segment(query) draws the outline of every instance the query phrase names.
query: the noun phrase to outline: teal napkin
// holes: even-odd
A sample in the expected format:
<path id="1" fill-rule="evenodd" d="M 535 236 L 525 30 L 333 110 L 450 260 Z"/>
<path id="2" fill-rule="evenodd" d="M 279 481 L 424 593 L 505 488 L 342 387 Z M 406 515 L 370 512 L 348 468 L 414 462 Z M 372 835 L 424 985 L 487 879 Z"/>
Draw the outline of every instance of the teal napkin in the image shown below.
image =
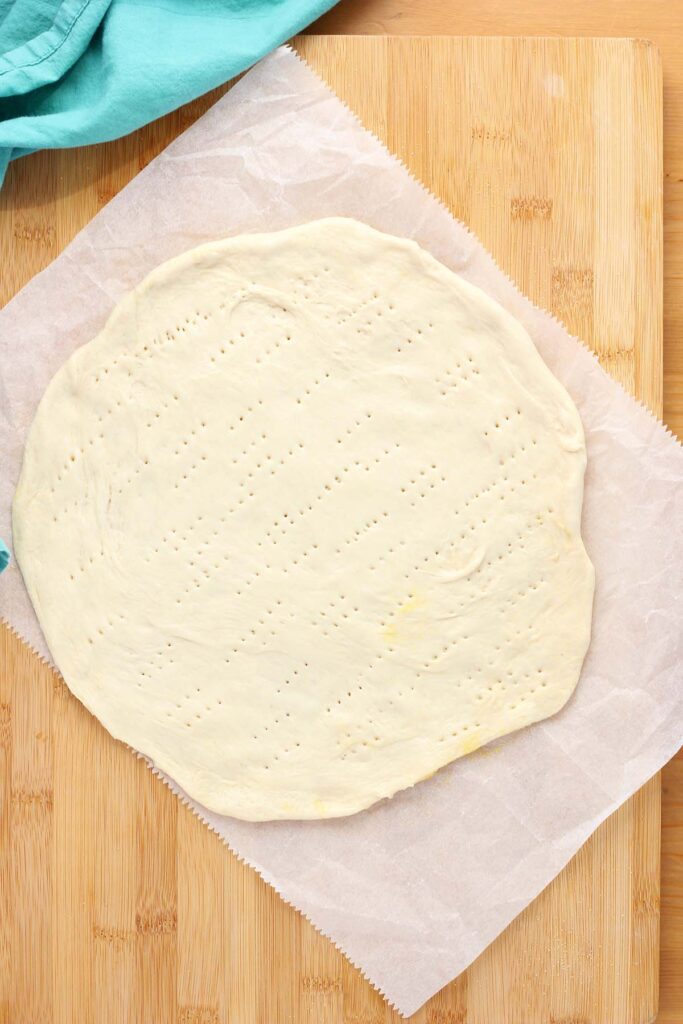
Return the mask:
<path id="1" fill-rule="evenodd" d="M 230 79 L 333 6 L 334 0 L 0 0 L 0 184 L 10 160 L 39 149 L 71 147 L 118 138 Z"/>

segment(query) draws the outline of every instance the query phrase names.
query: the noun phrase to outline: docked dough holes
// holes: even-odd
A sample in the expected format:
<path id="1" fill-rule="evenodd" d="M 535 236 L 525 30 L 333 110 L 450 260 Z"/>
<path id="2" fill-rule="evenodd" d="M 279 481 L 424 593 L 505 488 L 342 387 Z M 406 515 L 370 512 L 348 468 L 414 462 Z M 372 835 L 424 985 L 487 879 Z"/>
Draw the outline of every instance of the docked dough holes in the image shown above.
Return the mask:
<path id="1" fill-rule="evenodd" d="M 31 428 L 13 512 L 17 557 L 52 654 L 68 685 L 113 735 L 144 753 L 198 801 L 215 811 L 248 819 L 311 818 L 350 814 L 417 782 L 452 760 L 561 709 L 577 682 L 590 635 L 593 571 L 579 535 L 586 450 L 578 412 L 517 320 L 412 242 L 388 236 L 352 220 L 330 219 L 271 234 L 240 236 L 200 247 L 158 268 L 116 308 L 101 334 L 74 354 L 51 382 Z"/>

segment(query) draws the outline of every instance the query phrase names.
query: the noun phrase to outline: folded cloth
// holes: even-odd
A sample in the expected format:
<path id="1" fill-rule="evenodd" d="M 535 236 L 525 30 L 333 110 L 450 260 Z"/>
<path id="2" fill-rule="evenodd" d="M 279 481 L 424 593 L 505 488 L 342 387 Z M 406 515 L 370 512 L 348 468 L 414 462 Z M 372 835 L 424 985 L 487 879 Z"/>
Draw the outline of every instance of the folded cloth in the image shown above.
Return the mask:
<path id="1" fill-rule="evenodd" d="M 0 185 L 10 160 L 42 148 L 65 148 L 113 139 L 128 133 L 230 79 L 333 6 L 334 0 L 20 0 L 0 0 Z"/>

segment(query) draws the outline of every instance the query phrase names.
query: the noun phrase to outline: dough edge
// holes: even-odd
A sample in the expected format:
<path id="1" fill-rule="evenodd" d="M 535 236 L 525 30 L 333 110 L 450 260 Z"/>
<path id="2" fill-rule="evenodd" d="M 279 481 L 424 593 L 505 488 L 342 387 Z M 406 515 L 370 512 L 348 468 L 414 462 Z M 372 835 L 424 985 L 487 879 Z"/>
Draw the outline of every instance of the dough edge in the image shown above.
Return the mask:
<path id="1" fill-rule="evenodd" d="M 110 337 L 115 337 L 117 326 L 155 284 L 168 280 L 205 257 L 218 256 L 226 249 L 231 250 L 244 242 L 266 246 L 271 237 L 295 236 L 311 229 L 335 231 L 339 224 L 409 249 L 472 296 L 531 346 L 546 374 L 548 387 L 554 389 L 560 403 L 573 409 L 584 446 L 583 471 L 586 463 L 584 434 L 578 411 L 564 387 L 548 368 L 522 324 L 486 293 L 448 268 L 415 241 L 374 229 L 369 225 L 349 218 L 335 217 L 310 221 L 277 231 L 244 233 L 204 243 L 166 261 L 155 268 L 116 304 L 101 331 L 72 354 L 52 378 L 40 402 L 27 436 L 22 467 L 14 498 L 12 512 L 15 556 L 51 652 L 60 648 L 60 637 L 52 637 L 44 615 L 42 601 L 30 573 L 23 572 L 25 538 L 22 526 L 22 507 L 30 498 L 30 475 L 26 455 L 48 416 L 51 392 L 57 389 L 79 360 L 108 348 Z M 239 786 L 233 791 L 229 780 L 218 780 L 218 786 L 176 761 L 168 751 L 156 749 L 151 741 L 140 751 L 131 745 L 117 722 L 112 724 L 106 692 L 102 701 L 98 701 L 100 691 L 63 675 L 70 690 L 113 736 L 152 764 L 155 769 L 168 775 L 192 799 L 212 812 L 250 821 L 277 820 L 315 820 L 348 816 L 369 808 L 432 777 L 461 757 L 469 755 L 494 739 L 501 739 L 558 713 L 570 699 L 579 681 L 582 665 L 590 643 L 595 574 L 581 535 L 577 530 L 585 561 L 585 574 L 581 582 L 586 591 L 584 620 L 576 623 L 577 668 L 573 684 L 565 688 L 548 709 L 503 736 L 498 731 L 488 737 L 483 727 L 472 749 L 462 750 L 462 741 L 454 740 L 440 749 L 432 744 L 432 755 L 421 768 L 420 779 L 407 783 L 398 782 L 389 794 L 385 786 L 373 797 L 347 798 L 324 802 L 312 801 L 307 812 L 262 815 L 253 813 L 252 803 Z M 583 485 L 578 498 L 579 520 L 583 501 Z"/>

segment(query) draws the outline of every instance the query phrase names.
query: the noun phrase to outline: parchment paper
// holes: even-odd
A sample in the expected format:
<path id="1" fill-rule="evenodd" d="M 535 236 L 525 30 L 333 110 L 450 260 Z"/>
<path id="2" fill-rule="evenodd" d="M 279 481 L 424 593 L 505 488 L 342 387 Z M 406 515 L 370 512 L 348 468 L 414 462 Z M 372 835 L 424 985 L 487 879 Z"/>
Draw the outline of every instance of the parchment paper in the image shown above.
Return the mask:
<path id="1" fill-rule="evenodd" d="M 515 290 L 474 237 L 431 197 L 292 52 L 283 47 L 252 70 L 218 103 L 133 180 L 0 315 L 0 535 L 10 540 L 9 511 L 26 431 L 45 386 L 67 355 L 98 332 L 116 301 L 158 263 L 204 241 L 242 231 L 272 229 L 326 215 L 351 215 L 386 231 L 415 238 L 448 266 L 483 288 L 524 323 L 550 367 L 571 393 L 583 417 L 589 452 L 583 535 L 598 574 L 592 644 L 575 697 L 559 715 L 457 762 L 423 784 L 355 817 L 330 822 L 247 824 L 194 809 L 230 846 L 340 947 L 401 1012 L 407 1015 L 467 966 L 551 880 L 597 826 L 674 754 L 682 739 L 680 593 L 683 539 L 681 516 L 683 450 L 654 418 L 605 375 L 589 351 Z M 0 612 L 37 652 L 49 655 L 15 566 L 0 579 Z"/>

